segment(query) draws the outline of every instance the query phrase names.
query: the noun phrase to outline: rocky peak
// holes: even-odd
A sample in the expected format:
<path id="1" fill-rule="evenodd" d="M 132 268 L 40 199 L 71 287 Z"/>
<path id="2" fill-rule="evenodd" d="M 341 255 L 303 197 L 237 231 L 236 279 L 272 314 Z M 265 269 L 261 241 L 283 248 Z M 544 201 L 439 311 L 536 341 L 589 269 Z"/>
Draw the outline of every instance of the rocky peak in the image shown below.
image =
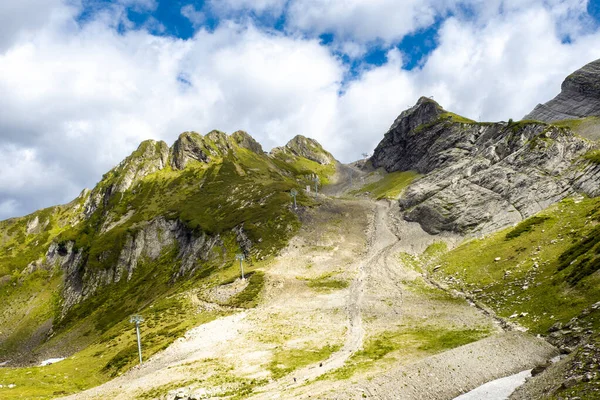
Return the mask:
<path id="1" fill-rule="evenodd" d="M 163 169 L 168 164 L 169 154 L 169 147 L 164 141 L 144 140 L 139 146 L 131 155 L 126 158 L 114 168 L 104 175 L 100 182 L 89 194 L 84 191 L 79 197 L 86 197 L 83 205 L 85 217 L 89 217 L 102 203 L 106 204 L 115 193 L 122 193 L 128 190 L 135 182 L 140 180 L 148 175 Z"/>
<path id="2" fill-rule="evenodd" d="M 171 155 L 170 159 L 172 168 L 181 170 L 185 168 L 189 161 L 194 160 L 206 163 L 210 161 L 211 151 L 214 152 L 207 144 L 203 137 L 199 134 L 195 132 L 183 132 L 175 142 L 171 149 Z"/>
<path id="3" fill-rule="evenodd" d="M 235 132 L 230 136 L 233 141 L 240 147 L 245 148 L 254 152 L 258 154 L 263 154 L 264 152 L 261 145 L 251 136 L 247 132 L 239 130 Z"/>
<path id="4" fill-rule="evenodd" d="M 281 147 L 273 149 L 274 154 L 280 151 L 292 153 L 297 156 L 311 160 L 323 165 L 326 165 L 335 163 L 335 158 L 320 145 L 316 140 L 305 137 L 301 135 L 297 135 L 292 139 L 282 148 Z"/>
<path id="5" fill-rule="evenodd" d="M 533 111 L 524 117 L 524 119 L 537 120 L 547 122 L 552 122 L 561 120 L 581 118 L 591 116 L 600 116 L 600 60 L 596 60 L 584 66 L 567 77 L 563 82 L 561 86 L 561 91 L 555 98 L 544 104 L 538 104 Z"/>
<path id="6" fill-rule="evenodd" d="M 222 155 L 226 155 L 229 151 L 233 149 L 233 148 L 229 140 L 229 136 L 225 133 L 217 130 L 213 130 L 204 137 L 209 140 L 210 140 Z"/>
<path id="7" fill-rule="evenodd" d="M 430 98 L 422 96 L 414 106 L 404 111 L 399 115 L 390 128 L 389 132 L 399 128 L 405 131 L 413 130 L 420 125 L 433 121 L 439 118 L 440 115 L 446 112 L 437 102 Z"/>
<path id="8" fill-rule="evenodd" d="M 399 170 L 405 170 L 416 169 L 415 165 L 426 153 L 430 143 L 435 140 L 438 131 L 429 129 L 421 129 L 424 125 L 434 123 L 446 112 L 436 101 L 422 96 L 414 106 L 402 112 L 396 119 L 375 150 L 371 161 L 375 167 L 383 167 L 389 172 Z"/>
<path id="9" fill-rule="evenodd" d="M 130 188 L 133 182 L 141 179 L 150 174 L 162 169 L 166 166 L 168 161 L 169 147 L 164 141 L 146 140 L 141 143 L 137 150 L 136 150 L 113 170 L 115 179 L 114 192 L 123 192 Z"/>
<path id="10" fill-rule="evenodd" d="M 371 160 L 375 167 L 384 167 L 388 172 L 414 170 L 426 175 L 407 188 L 400 201 L 406 220 L 419 222 L 427 232 L 455 231 L 461 233 L 476 232 L 491 232 L 524 219 L 567 196 L 580 191 L 594 197 L 599 194 L 600 166 L 580 159 L 593 145 L 576 136 L 570 130 L 534 121 L 487 123 L 477 123 L 445 111 L 435 103 L 423 98 L 417 105 L 402 113 L 377 147 Z"/>

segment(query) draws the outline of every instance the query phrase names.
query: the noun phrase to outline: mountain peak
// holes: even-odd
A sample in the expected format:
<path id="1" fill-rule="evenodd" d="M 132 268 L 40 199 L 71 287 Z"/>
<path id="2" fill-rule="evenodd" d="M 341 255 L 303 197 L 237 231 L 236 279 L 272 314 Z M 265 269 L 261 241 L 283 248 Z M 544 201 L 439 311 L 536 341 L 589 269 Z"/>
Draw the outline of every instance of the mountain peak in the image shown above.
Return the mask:
<path id="1" fill-rule="evenodd" d="M 297 135 L 289 141 L 285 146 L 285 150 L 289 151 L 295 155 L 311 160 L 323 165 L 334 164 L 336 159 L 315 140 L 301 135 Z"/>
<path id="2" fill-rule="evenodd" d="M 403 129 L 412 130 L 418 126 L 438 119 L 440 115 L 446 112 L 436 101 L 429 97 L 421 96 L 415 105 L 403 111 L 396 119 L 390 128 L 390 130 L 396 129 L 400 125 L 402 125 Z"/>
<path id="3" fill-rule="evenodd" d="M 254 152 L 258 154 L 263 154 L 264 152 L 261 145 L 250 135 L 244 131 L 240 130 L 231 134 L 230 138 L 239 146 L 245 148 Z"/>
<path id="4" fill-rule="evenodd" d="M 163 141 L 158 141 L 149 139 L 141 142 L 137 149 L 117 166 L 113 171 L 113 175 L 115 179 L 114 184 L 114 192 L 123 192 L 127 190 L 133 182 L 142 178 L 147 175 L 162 169 L 167 165 L 169 150 L 168 145 Z"/>
<path id="5" fill-rule="evenodd" d="M 203 136 L 195 132 L 182 132 L 171 148 L 171 155 L 170 160 L 171 166 L 175 169 L 183 170 L 190 161 L 194 160 L 202 162 L 209 162 L 211 159 L 211 155 L 214 155 L 214 151 L 207 145 Z"/>
<path id="6" fill-rule="evenodd" d="M 588 64 L 569 75 L 563 82 L 561 86 L 561 91 L 555 98 L 544 104 L 538 104 L 533 111 L 526 115 L 523 119 L 550 122 L 594 116 L 600 116 L 600 59 Z"/>

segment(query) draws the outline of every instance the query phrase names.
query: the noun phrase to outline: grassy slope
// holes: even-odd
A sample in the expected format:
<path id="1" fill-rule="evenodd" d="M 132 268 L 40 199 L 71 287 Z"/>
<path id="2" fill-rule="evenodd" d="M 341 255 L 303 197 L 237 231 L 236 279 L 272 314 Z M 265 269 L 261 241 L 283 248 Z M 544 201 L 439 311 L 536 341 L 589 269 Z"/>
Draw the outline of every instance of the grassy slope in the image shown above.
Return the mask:
<path id="1" fill-rule="evenodd" d="M 168 168 L 149 175 L 121 195 L 114 196 L 89 219 L 72 227 L 65 222 L 64 212 L 76 213 L 74 209 L 62 206 L 40 211 L 39 220 L 52 220 L 42 233 L 26 236 L 26 225 L 34 216 L 0 222 L 0 245 L 4 249 L 0 264 L 0 299 L 5 306 L 2 315 L 4 333 L 0 354 L 8 354 L 20 346 L 43 321 L 55 319 L 54 335 L 42 348 L 86 348 L 65 361 L 51 366 L 22 369 L 0 368 L 0 384 L 15 383 L 17 387 L 8 392 L 12 398 L 49 398 L 59 393 L 72 393 L 101 383 L 135 365 L 135 349 L 132 345 L 132 329 L 126 318 L 132 313 L 141 311 L 147 318 L 146 357 L 165 347 L 189 327 L 214 318 L 214 313 L 201 313 L 189 319 L 191 304 L 179 294 L 198 287 L 207 288 L 231 281 L 238 273 L 233 257 L 240 250 L 231 229 L 242 223 L 245 232 L 253 243 L 249 272 L 261 265 L 259 259 L 267 258 L 283 247 L 300 224 L 291 211 L 289 189 L 310 183 L 302 176 L 315 172 L 326 180 L 331 168 L 297 157 L 289 162 L 271 159 L 242 148 L 237 148 L 224 157 L 210 164 L 193 163 L 183 171 L 174 171 Z M 90 299 L 71 309 L 64 319 L 59 321 L 59 292 L 62 279 L 61 268 L 29 274 L 20 273 L 30 261 L 42 258 L 52 240 L 61 242 L 74 241 L 87 258 L 86 268 L 98 270 L 112 267 L 116 261 L 127 236 L 135 233 L 144 223 L 158 216 L 180 219 L 192 231 L 221 236 L 223 243 L 211 261 L 201 264 L 194 274 L 174 283 L 170 280 L 178 269 L 177 248 L 165 249 L 157 261 L 142 260 L 130 282 L 122 280 L 117 284 L 101 289 Z M 261 273 L 250 276 L 250 287 L 230 301 L 236 306 L 254 306 L 262 287 Z M 103 234 L 100 229 L 106 220 L 117 221 L 126 215 L 133 215 L 123 223 Z M 298 204 L 308 206 L 313 202 L 299 190 Z M 152 311 L 162 309 L 161 318 L 155 318 Z M 77 376 L 69 376 L 76 368 Z"/>
<path id="2" fill-rule="evenodd" d="M 590 306 L 600 301 L 600 198 L 586 199 L 576 199 L 568 198 L 513 227 L 484 238 L 471 240 L 449 252 L 439 251 L 433 256 L 419 258 L 416 263 L 430 272 L 436 280 L 445 282 L 450 286 L 470 293 L 475 299 L 506 319 L 512 320 L 527 328 L 532 332 L 547 335 L 551 326 L 559 322 L 568 327 L 575 317 L 580 334 L 588 335 L 587 343 L 592 346 L 600 347 L 600 309 L 592 310 Z M 600 377 L 596 374 L 591 381 L 580 381 L 572 387 L 559 387 L 566 377 L 597 370 L 597 353 L 584 347 L 577 349 L 567 367 L 567 375 L 554 384 L 559 388 L 547 398 L 595 398 Z"/>
<path id="3" fill-rule="evenodd" d="M 396 199 L 400 196 L 401 192 L 415 180 L 422 176 L 415 171 L 396 171 L 398 172 L 385 173 L 382 179 L 372 183 L 369 183 L 353 193 L 358 194 L 368 193 L 370 197 L 377 199 Z"/>
<path id="4" fill-rule="evenodd" d="M 597 271 L 599 267 L 600 237 L 597 232 L 600 219 L 600 199 L 587 199 L 579 200 L 567 199 L 516 226 L 494 234 L 483 239 L 473 239 L 441 257 L 436 263 L 442 267 L 431 273 L 436 279 L 445 280 L 462 289 L 470 291 L 483 290 L 474 296 L 506 319 L 527 312 L 527 316 L 517 318 L 519 323 L 537 333 L 545 333 L 550 326 L 558 321 L 566 322 L 600 299 L 600 277 Z M 431 262 L 428 268 L 434 268 Z"/>

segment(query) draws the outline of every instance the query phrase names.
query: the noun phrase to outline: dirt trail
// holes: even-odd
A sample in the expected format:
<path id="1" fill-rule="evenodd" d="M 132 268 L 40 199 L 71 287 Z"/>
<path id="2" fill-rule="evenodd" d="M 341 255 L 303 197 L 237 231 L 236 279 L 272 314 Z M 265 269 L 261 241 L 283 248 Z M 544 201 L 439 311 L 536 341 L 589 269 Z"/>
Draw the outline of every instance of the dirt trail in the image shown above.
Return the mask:
<path id="1" fill-rule="evenodd" d="M 391 230 L 387 223 L 390 206 L 388 202 L 378 202 L 373 205 L 375 209 L 374 215 L 369 225 L 368 250 L 366 255 L 350 268 L 358 271 L 349 288 L 346 303 L 346 310 L 348 317 L 348 328 L 344 345 L 341 350 L 334 353 L 325 361 L 294 371 L 291 375 L 297 379 L 293 384 L 293 379 L 288 376 L 260 389 L 261 394 L 256 398 L 268 398 L 282 390 L 299 386 L 328 372 L 342 367 L 351 355 L 362 348 L 365 335 L 365 330 L 363 326 L 362 311 L 367 283 L 375 268 L 384 268 L 398 239 Z"/>

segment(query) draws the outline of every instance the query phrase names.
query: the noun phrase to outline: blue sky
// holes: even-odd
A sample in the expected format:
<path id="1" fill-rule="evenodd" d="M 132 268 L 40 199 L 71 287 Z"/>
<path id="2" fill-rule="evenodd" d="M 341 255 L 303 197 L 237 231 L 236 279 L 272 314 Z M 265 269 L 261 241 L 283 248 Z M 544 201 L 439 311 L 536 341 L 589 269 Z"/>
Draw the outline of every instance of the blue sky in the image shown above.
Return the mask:
<path id="1" fill-rule="evenodd" d="M 49 205 L 70 201 L 85 187 L 93 187 L 107 170 L 115 166 L 145 139 L 163 140 L 171 144 L 182 131 L 246 130 L 268 149 L 282 145 L 298 133 L 317 139 L 341 161 L 350 162 L 374 148 L 397 116 L 421 96 L 433 96 L 445 108 L 470 118 L 494 121 L 520 118 L 540 103 L 558 94 L 561 82 L 569 73 L 600 57 L 600 6 L 598 1 L 574 0 L 266 0 L 9 0 L 0 2 L 0 219 L 21 215 Z"/>

